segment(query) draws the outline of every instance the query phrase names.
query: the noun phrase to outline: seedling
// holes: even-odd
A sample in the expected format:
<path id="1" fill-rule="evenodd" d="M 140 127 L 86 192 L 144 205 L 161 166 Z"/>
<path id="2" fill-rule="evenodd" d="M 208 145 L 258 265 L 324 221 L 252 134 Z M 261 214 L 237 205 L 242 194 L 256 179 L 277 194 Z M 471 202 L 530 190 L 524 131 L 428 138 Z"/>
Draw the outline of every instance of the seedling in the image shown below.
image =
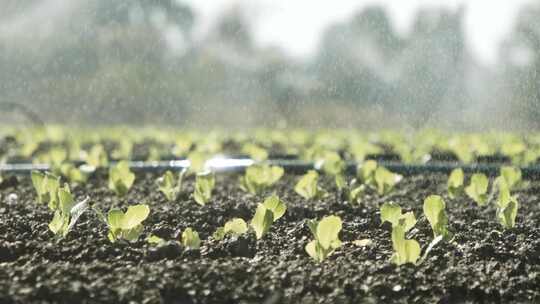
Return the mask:
<path id="1" fill-rule="evenodd" d="M 402 224 L 405 230 L 406 231 L 410 230 L 416 223 L 416 219 L 412 211 L 402 214 L 401 207 L 397 204 L 393 202 L 387 202 L 382 205 L 380 209 L 380 218 L 382 223 L 387 222 L 391 223 L 392 227 Z"/>
<path id="2" fill-rule="evenodd" d="M 57 193 L 58 199 L 58 204 L 52 220 L 47 227 L 56 235 L 60 237 L 65 237 L 74 226 L 78 220 L 78 219 L 88 208 L 88 203 L 89 197 L 77 204 L 74 203 L 75 201 L 68 185 L 66 184 L 63 188 L 59 188 Z"/>
<path id="3" fill-rule="evenodd" d="M 405 233 L 411 229 L 416 223 L 416 219 L 413 212 L 409 212 L 402 214 L 400 206 L 392 202 L 386 203 L 381 207 L 381 222 L 387 221 L 392 224 L 392 241 L 394 252 L 391 258 L 391 262 L 399 266 L 406 263 L 411 263 L 416 264 L 421 252 L 420 246 L 416 240 L 405 238 Z"/>
<path id="4" fill-rule="evenodd" d="M 358 165 L 357 171 L 357 175 L 361 182 L 362 181 L 364 184 L 369 185 L 375 185 L 375 172 L 378 166 L 377 162 L 373 160 L 368 160 Z"/>
<path id="5" fill-rule="evenodd" d="M 346 166 L 345 162 L 342 159 L 338 153 L 334 152 L 325 152 L 321 161 L 323 162 L 319 165 L 325 173 L 334 177 L 336 185 L 339 190 L 343 189 L 346 185 L 346 181 L 345 178 L 344 173 Z"/>
<path id="6" fill-rule="evenodd" d="M 296 184 L 294 189 L 297 194 L 308 200 L 323 196 L 326 192 L 318 186 L 318 182 L 319 174 L 314 170 L 309 170 L 305 175 L 301 177 L 297 184 Z"/>
<path id="7" fill-rule="evenodd" d="M 462 169 L 461 168 L 457 168 L 452 171 L 449 177 L 447 184 L 447 186 L 449 197 L 453 199 L 460 195 L 463 191 L 464 185 L 464 173 Z"/>
<path id="8" fill-rule="evenodd" d="M 441 196 L 435 195 L 430 195 L 424 200 L 423 211 L 431 226 L 434 234 L 434 238 L 441 236 L 447 240 L 451 238 L 451 234 L 448 230 L 448 218 L 445 211 L 446 204 L 445 203 Z"/>
<path id="9" fill-rule="evenodd" d="M 356 179 L 353 179 L 348 186 L 346 190 L 347 199 L 349 203 L 354 204 L 358 203 L 361 197 L 362 198 L 364 194 L 366 189 L 366 185 L 364 184 L 358 185 Z"/>
<path id="10" fill-rule="evenodd" d="M 516 196 L 512 196 L 510 192 L 510 188 L 505 178 L 501 177 L 496 178 L 495 184 L 498 190 L 498 199 L 496 200 L 497 210 L 497 218 L 500 224 L 505 228 L 511 228 L 515 226 L 515 220 L 517 216 L 517 212 L 519 205 L 518 201 Z"/>
<path id="11" fill-rule="evenodd" d="M 283 176 L 284 172 L 283 168 L 278 166 L 258 165 L 254 165 L 247 168 L 245 174 L 241 179 L 241 183 L 240 184 L 242 189 L 249 192 L 253 194 L 258 194 L 260 193 L 274 184 Z"/>
<path id="12" fill-rule="evenodd" d="M 198 232 L 188 227 L 183 232 L 181 241 L 183 246 L 188 249 L 194 250 L 198 250 L 200 247 L 201 240 L 200 240 Z"/>
<path id="13" fill-rule="evenodd" d="M 402 175 L 395 174 L 383 167 L 378 167 L 375 172 L 375 181 L 379 195 L 384 195 L 391 191 L 395 185 L 402 179 Z"/>
<path id="14" fill-rule="evenodd" d="M 178 173 L 178 175 L 175 179 L 175 175 L 170 171 L 166 171 L 164 175 L 157 180 L 158 188 L 161 193 L 166 197 L 168 201 L 172 201 L 176 200 L 178 196 L 181 191 L 182 182 L 184 176 L 187 171 L 186 168 Z"/>
<path id="15" fill-rule="evenodd" d="M 205 172 L 199 173 L 196 176 L 195 190 L 193 194 L 195 201 L 199 204 L 203 206 L 211 199 L 212 193 L 215 186 L 215 177 L 213 173 L 209 171 Z"/>
<path id="16" fill-rule="evenodd" d="M 106 222 L 109 228 L 108 239 L 113 243 L 121 239 L 129 241 L 136 240 L 139 236 L 144 228 L 142 222 L 148 217 L 150 210 L 147 205 L 140 204 L 138 205 L 129 206 L 125 214 L 122 210 L 115 208 L 108 211 Z"/>
<path id="17" fill-rule="evenodd" d="M 36 171 L 31 171 L 31 177 L 32 183 L 37 194 L 38 203 L 41 204 L 48 203 L 50 210 L 56 210 L 57 206 L 58 198 L 57 194 L 60 186 L 60 178 L 48 173 L 43 173 Z"/>
<path id="18" fill-rule="evenodd" d="M 248 231 L 248 227 L 246 223 L 243 219 L 239 218 L 234 218 L 226 222 L 224 226 L 219 228 L 214 232 L 213 237 L 214 239 L 219 240 L 223 239 L 226 235 L 234 235 L 236 236 L 241 235 L 247 232 Z"/>
<path id="19" fill-rule="evenodd" d="M 129 190 L 132 186 L 135 180 L 135 174 L 130 171 L 129 165 L 127 161 L 120 161 L 114 166 L 110 168 L 109 173 L 109 189 L 115 191 L 116 195 L 121 197 L 126 195 Z"/>
<path id="20" fill-rule="evenodd" d="M 256 212 L 251 222 L 251 226 L 252 226 L 256 234 L 256 239 L 261 239 L 268 231 L 271 225 L 285 214 L 287 208 L 284 202 L 281 201 L 276 195 L 272 195 L 265 200 L 264 203 L 258 205 Z"/>
<path id="21" fill-rule="evenodd" d="M 86 163 L 90 166 L 94 167 L 95 168 L 108 166 L 108 157 L 106 152 L 103 146 L 99 144 L 93 146 L 92 147 L 86 158 Z"/>
<path id="22" fill-rule="evenodd" d="M 268 157 L 268 152 L 263 148 L 255 144 L 249 143 L 245 143 L 247 144 L 244 144 L 241 150 L 242 152 L 247 154 L 252 159 L 256 161 L 263 161 L 267 159 Z"/>
<path id="23" fill-rule="evenodd" d="M 489 182 L 488 178 L 484 174 L 478 173 L 472 176 L 470 183 L 465 189 L 466 194 L 472 199 L 480 206 L 486 205 L 488 201 L 488 196 L 487 194 Z"/>
<path id="24" fill-rule="evenodd" d="M 339 233 L 342 228 L 342 220 L 337 216 L 327 216 L 320 221 L 312 220 L 307 223 L 310 230 L 314 238 L 314 239 L 305 246 L 306 251 L 315 261 L 320 262 L 324 260 L 337 249 L 341 246 L 341 242 L 339 238 Z"/>
<path id="25" fill-rule="evenodd" d="M 152 234 L 146 239 L 147 243 L 154 245 L 158 245 L 163 244 L 166 242 L 164 239 Z"/>
<path id="26" fill-rule="evenodd" d="M 75 183 L 82 184 L 86 183 L 86 182 L 88 178 L 87 174 L 82 171 L 70 163 L 65 163 L 60 166 L 60 171 L 62 176 L 66 177 L 71 183 Z"/>
<path id="27" fill-rule="evenodd" d="M 509 189 L 511 190 L 517 187 L 521 183 L 522 179 L 522 174 L 520 169 L 515 167 L 508 166 L 504 166 L 500 168 L 500 177 L 504 179 Z"/>

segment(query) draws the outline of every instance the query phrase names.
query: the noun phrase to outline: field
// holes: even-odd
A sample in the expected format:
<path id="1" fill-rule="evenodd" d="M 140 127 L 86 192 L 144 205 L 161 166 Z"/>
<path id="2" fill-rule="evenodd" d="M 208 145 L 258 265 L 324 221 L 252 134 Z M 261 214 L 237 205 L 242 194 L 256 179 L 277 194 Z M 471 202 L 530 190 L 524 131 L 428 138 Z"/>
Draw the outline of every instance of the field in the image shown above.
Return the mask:
<path id="1" fill-rule="evenodd" d="M 540 300 L 539 182 L 534 174 L 540 149 L 540 137 L 533 135 L 503 134 L 446 134 L 431 130 L 411 136 L 393 132 L 371 134 L 351 131 L 259 131 L 248 133 L 203 132 L 160 130 L 71 130 L 56 128 L 45 130 L 4 129 L 0 134 L 0 155 L 5 164 L 0 166 L 0 303 L 389 303 L 532 303 Z M 463 178 L 449 178 L 450 172 L 433 171 L 429 165 L 444 164 L 450 169 L 465 167 Z M 427 169 L 399 175 L 383 168 L 395 164 Z M 427 197 L 443 203 L 434 220 L 426 206 Z M 237 160 L 232 168 L 216 166 L 232 155 Z M 135 206 L 145 206 L 148 214 L 129 212 Z M 184 168 L 186 162 L 166 163 L 173 159 L 187 159 L 192 167 Z M 388 217 L 386 211 L 399 205 L 402 210 Z M 500 169 L 483 172 L 479 163 Z M 330 223 L 333 232 L 328 234 L 321 223 Z M 56 188 L 48 185 L 58 177 L 60 181 Z M 413 250 L 410 242 L 419 244 L 420 252 Z M 119 225 L 112 218 L 120 209 Z M 316 252 L 306 250 L 312 241 Z"/>

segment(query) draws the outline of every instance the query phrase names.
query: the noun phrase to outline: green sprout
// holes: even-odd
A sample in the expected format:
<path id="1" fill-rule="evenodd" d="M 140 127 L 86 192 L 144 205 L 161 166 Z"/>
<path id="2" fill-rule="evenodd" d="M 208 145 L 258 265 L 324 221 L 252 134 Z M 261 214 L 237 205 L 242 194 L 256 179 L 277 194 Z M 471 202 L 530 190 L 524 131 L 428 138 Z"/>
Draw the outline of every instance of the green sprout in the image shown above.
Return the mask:
<path id="1" fill-rule="evenodd" d="M 364 196 L 366 188 L 366 185 L 363 184 L 357 185 L 357 180 L 353 179 L 350 183 L 346 189 L 347 200 L 349 203 L 354 204 L 358 203 L 360 199 Z"/>
<path id="2" fill-rule="evenodd" d="M 324 260 L 337 249 L 342 246 L 339 237 L 339 233 L 342 228 L 342 222 L 339 216 L 327 216 L 320 221 L 312 220 L 307 223 L 310 230 L 314 238 L 314 239 L 305 246 L 306 251 L 315 261 L 320 262 Z"/>
<path id="3" fill-rule="evenodd" d="M 497 218 L 500 224 L 505 228 L 511 228 L 515 226 L 515 221 L 517 214 L 519 204 L 516 196 L 512 196 L 510 192 L 511 187 L 509 186 L 507 181 L 504 177 L 500 176 L 495 180 L 495 184 L 498 190 L 498 199 L 496 200 L 497 210 Z"/>
<path id="4" fill-rule="evenodd" d="M 75 205 L 75 201 L 68 185 L 66 184 L 63 188 L 59 188 L 57 193 L 58 199 L 58 204 L 52 220 L 47 227 L 56 235 L 60 237 L 65 237 L 76 223 L 78 219 L 88 208 L 88 198 Z"/>
<path id="5" fill-rule="evenodd" d="M 294 187 L 295 192 L 304 198 L 308 200 L 323 196 L 325 195 L 325 191 L 321 189 L 318 185 L 318 181 L 319 175 L 315 170 L 309 170 L 304 176 L 303 175 Z"/>
<path id="6" fill-rule="evenodd" d="M 431 226 L 434 234 L 434 238 L 441 236 L 447 240 L 451 238 L 451 234 L 448 229 L 448 218 L 445 211 L 446 204 L 445 203 L 441 196 L 435 195 L 430 195 L 424 200 L 423 211 Z"/>
<path id="7" fill-rule="evenodd" d="M 86 163 L 90 166 L 94 167 L 95 168 L 104 167 L 108 166 L 108 157 L 106 152 L 103 146 L 99 144 L 97 144 L 93 146 L 92 147 L 87 155 L 86 159 Z"/>
<path id="8" fill-rule="evenodd" d="M 246 153 L 252 159 L 256 161 L 263 161 L 267 159 L 268 157 L 268 152 L 263 148 L 255 144 L 251 143 L 245 143 L 241 149 L 242 153 Z"/>
<path id="9" fill-rule="evenodd" d="M 378 167 L 375 172 L 375 181 L 379 195 L 384 195 L 391 191 L 396 184 L 402 179 L 402 176 L 391 172 L 383 167 Z"/>
<path id="10" fill-rule="evenodd" d="M 256 212 L 251 222 L 251 226 L 252 226 L 256 234 L 256 239 L 261 239 L 268 231 L 271 225 L 285 214 L 287 208 L 284 202 L 279 199 L 276 195 L 273 195 L 265 199 L 264 203 L 258 205 Z"/>
<path id="11" fill-rule="evenodd" d="M 38 171 L 31 171 L 31 177 L 32 183 L 37 194 L 38 202 L 40 204 L 48 203 L 50 210 L 56 210 L 58 201 L 58 197 L 57 193 L 60 186 L 60 178 L 53 175 L 49 173 L 42 173 Z"/>
<path id="12" fill-rule="evenodd" d="M 201 240 L 200 240 L 198 232 L 189 227 L 182 232 L 181 241 L 182 244 L 185 248 L 193 250 L 198 250 L 200 247 Z"/>
<path id="13" fill-rule="evenodd" d="M 60 167 L 60 171 L 61 175 L 68 179 L 71 183 L 75 183 L 82 184 L 86 183 L 88 178 L 88 175 L 84 172 L 71 163 L 63 163 Z"/>
<path id="14" fill-rule="evenodd" d="M 321 160 L 321 166 L 323 171 L 327 174 L 334 177 L 336 186 L 340 190 L 346 186 L 346 182 L 344 174 L 346 167 L 345 163 L 337 152 L 325 152 Z"/>
<path id="15" fill-rule="evenodd" d="M 274 184 L 282 177 L 284 173 L 284 169 L 278 166 L 258 165 L 254 165 L 247 168 L 244 176 L 240 180 L 240 185 L 243 190 L 247 191 L 252 194 L 258 194 L 262 192 Z"/>
<path id="16" fill-rule="evenodd" d="M 391 262 L 399 266 L 406 263 L 411 263 L 415 264 L 420 256 L 421 251 L 419 243 L 415 240 L 405 238 L 405 233 L 415 226 L 416 222 L 416 219 L 413 212 L 408 212 L 402 215 L 401 207 L 393 202 L 383 204 L 381 208 L 380 213 L 382 222 L 389 221 L 392 225 L 392 241 L 394 252 L 391 258 Z"/>
<path id="17" fill-rule="evenodd" d="M 187 171 L 186 168 L 178 173 L 177 177 L 170 171 L 166 171 L 164 175 L 157 180 L 158 187 L 159 191 L 163 193 L 167 200 L 171 202 L 177 199 L 178 196 L 181 191 L 182 182 L 184 176 Z"/>
<path id="18" fill-rule="evenodd" d="M 486 205 L 488 201 L 488 197 L 487 193 L 488 191 L 489 181 L 485 174 L 477 173 L 471 177 L 470 185 L 465 188 L 465 193 L 472 199 L 480 206 Z"/>
<path id="19" fill-rule="evenodd" d="M 120 161 L 114 166 L 110 168 L 109 173 L 109 181 L 108 185 L 109 189 L 115 192 L 117 196 L 121 197 L 126 195 L 129 190 L 132 186 L 135 180 L 135 174 L 130 171 L 129 165 L 127 161 Z"/>
<path id="20" fill-rule="evenodd" d="M 157 236 L 153 234 L 152 234 L 146 238 L 147 243 L 153 245 L 160 245 L 165 243 L 166 241 L 164 239 Z"/>
<path id="21" fill-rule="evenodd" d="M 148 217 L 150 210 L 147 205 L 140 204 L 138 205 L 129 206 L 125 214 L 121 209 L 116 208 L 109 210 L 109 211 L 105 220 L 109 228 L 108 239 L 113 243 L 121 239 L 129 241 L 136 240 L 142 232 L 143 228 L 142 222 Z"/>
<path id="22" fill-rule="evenodd" d="M 464 182 L 464 173 L 462 169 L 460 168 L 455 168 L 451 173 L 448 180 L 447 185 L 448 193 L 450 197 L 450 198 L 454 199 L 455 198 L 463 192 Z"/>
<path id="23" fill-rule="evenodd" d="M 205 172 L 197 173 L 196 178 L 195 189 L 193 194 L 195 201 L 199 204 L 203 206 L 211 199 L 212 193 L 215 186 L 215 175 L 210 171 Z"/>
<path id="24" fill-rule="evenodd" d="M 500 168 L 500 177 L 504 179 L 509 189 L 511 190 L 517 187 L 521 183 L 522 179 L 522 173 L 520 169 L 516 167 L 506 166 L 504 166 Z"/>
<path id="25" fill-rule="evenodd" d="M 233 235 L 238 236 L 244 234 L 248 231 L 248 226 L 246 222 L 242 219 L 240 218 L 234 218 L 226 222 L 224 226 L 219 228 L 214 232 L 213 237 L 215 240 L 219 240 L 223 239 L 226 235 Z"/>
<path id="26" fill-rule="evenodd" d="M 361 182 L 362 182 L 367 185 L 375 185 L 375 172 L 378 166 L 377 162 L 373 160 L 368 160 L 358 165 L 357 171 L 357 175 Z"/>

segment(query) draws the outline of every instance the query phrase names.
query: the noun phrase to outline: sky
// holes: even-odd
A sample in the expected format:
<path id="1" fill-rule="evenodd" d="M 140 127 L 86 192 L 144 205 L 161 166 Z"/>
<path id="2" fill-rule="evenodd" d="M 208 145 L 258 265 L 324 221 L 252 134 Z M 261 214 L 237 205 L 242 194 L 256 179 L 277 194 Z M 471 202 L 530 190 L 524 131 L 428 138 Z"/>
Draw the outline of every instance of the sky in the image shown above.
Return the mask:
<path id="1" fill-rule="evenodd" d="M 333 1 L 311 0 L 183 0 L 194 7 L 201 20 L 198 31 L 203 34 L 212 24 L 223 9 L 238 4 L 244 5 L 253 25 L 256 41 L 263 46 L 278 45 L 292 55 L 299 57 L 310 55 L 316 50 L 321 32 L 329 25 L 337 21 L 347 19 L 359 9 L 371 4 L 380 4 L 387 8 L 389 13 L 396 28 L 401 33 L 406 34 L 412 23 L 416 11 L 421 7 L 434 7 L 441 6 L 455 9 L 463 5 L 466 10 L 465 26 L 468 42 L 474 56 L 481 62 L 487 64 L 494 63 L 497 58 L 498 46 L 510 31 L 516 18 L 519 8 L 523 5 L 531 2 L 531 0 L 450 0 L 446 1 L 434 0 L 337 0 Z"/>

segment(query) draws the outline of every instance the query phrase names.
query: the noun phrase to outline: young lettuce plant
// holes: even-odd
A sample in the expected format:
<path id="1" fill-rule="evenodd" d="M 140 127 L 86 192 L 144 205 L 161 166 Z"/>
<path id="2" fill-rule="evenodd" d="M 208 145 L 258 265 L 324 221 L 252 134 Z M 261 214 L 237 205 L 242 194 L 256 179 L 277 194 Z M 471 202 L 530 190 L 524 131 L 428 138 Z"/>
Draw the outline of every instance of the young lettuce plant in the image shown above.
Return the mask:
<path id="1" fill-rule="evenodd" d="M 477 173 L 472 175 L 470 183 L 465 189 L 466 194 L 472 199 L 480 206 L 486 205 L 488 201 L 488 197 L 487 193 L 488 191 L 489 181 L 485 174 Z"/>
<path id="2" fill-rule="evenodd" d="M 308 200 L 323 196 L 325 195 L 325 191 L 321 189 L 318 185 L 318 181 L 319 175 L 315 170 L 309 170 L 304 176 L 303 175 L 294 187 L 295 192 L 304 198 Z"/>
<path id="3" fill-rule="evenodd" d="M 189 227 L 182 232 L 181 241 L 182 245 L 186 248 L 192 250 L 198 250 L 200 247 L 201 241 L 198 232 Z"/>
<path id="4" fill-rule="evenodd" d="M 521 183 L 522 179 L 522 173 L 520 169 L 516 167 L 508 166 L 504 166 L 500 168 L 500 178 L 504 179 L 506 183 L 506 184 L 510 190 L 515 189 Z"/>
<path id="5" fill-rule="evenodd" d="M 375 172 L 375 181 L 379 195 L 384 195 L 390 192 L 394 187 L 402 178 L 402 176 L 391 172 L 387 169 L 383 167 L 378 167 Z"/>
<path id="6" fill-rule="evenodd" d="M 357 175 L 361 182 L 367 185 L 373 186 L 376 185 L 375 178 L 375 172 L 378 166 L 377 162 L 373 160 L 368 160 L 358 165 L 357 171 Z"/>
<path id="7" fill-rule="evenodd" d="M 258 194 L 262 192 L 274 184 L 282 177 L 284 173 L 284 169 L 278 166 L 258 165 L 254 165 L 247 168 L 244 176 L 240 180 L 240 185 L 243 190 L 248 192 L 252 194 Z"/>
<path id="8" fill-rule="evenodd" d="M 109 211 L 105 219 L 106 223 L 109 228 L 108 239 L 113 243 L 121 239 L 129 241 L 136 240 L 139 236 L 144 228 L 142 222 L 148 217 L 150 210 L 148 206 L 143 204 L 129 206 L 125 213 L 121 210 L 116 208 L 109 210 Z"/>
<path id="9" fill-rule="evenodd" d="M 66 178 L 72 183 L 82 184 L 86 183 L 88 178 L 87 173 L 84 172 L 71 163 L 63 163 L 60 167 L 60 172 L 62 176 Z"/>
<path id="10" fill-rule="evenodd" d="M 89 208 L 88 203 L 89 197 L 77 204 L 76 205 L 68 184 L 63 187 L 58 189 L 58 203 L 52 220 L 47 227 L 56 235 L 62 238 L 67 236 L 67 235 L 77 222 L 79 217 Z"/>
<path id="11" fill-rule="evenodd" d="M 346 166 L 345 162 L 342 159 L 338 153 L 334 152 L 325 152 L 321 160 L 321 164 L 319 165 L 325 173 L 329 175 L 334 176 L 336 186 L 340 190 L 346 187 L 346 182 L 345 178 L 344 173 Z"/>
<path id="12" fill-rule="evenodd" d="M 38 202 L 40 204 L 48 203 L 49 208 L 52 210 L 56 210 L 58 201 L 58 190 L 60 187 L 60 178 L 48 173 L 43 173 L 36 171 L 31 171 L 31 177 L 32 183 L 37 194 Z"/>
<path id="13" fill-rule="evenodd" d="M 194 198 L 197 203 L 203 206 L 211 200 L 212 192 L 215 186 L 215 175 L 209 171 L 197 173 L 196 178 L 195 189 L 193 195 Z"/>
<path id="14" fill-rule="evenodd" d="M 408 263 L 416 264 L 418 259 L 420 258 L 421 250 L 419 243 L 415 240 L 405 238 L 405 233 L 415 226 L 416 220 L 414 213 L 410 212 L 403 214 L 400 206 L 392 202 L 383 204 L 380 213 L 382 222 L 389 221 L 392 225 L 392 241 L 394 252 L 391 258 L 391 262 L 399 266 L 400 265 Z"/>
<path id="15" fill-rule="evenodd" d="M 515 222 L 519 205 L 518 201 L 516 196 L 512 196 L 510 192 L 510 187 L 506 179 L 501 176 L 496 179 L 495 184 L 498 190 L 498 198 L 496 201 L 497 209 L 496 213 L 498 221 L 503 227 L 507 229 L 515 227 Z"/>
<path id="16" fill-rule="evenodd" d="M 462 169 L 461 168 L 457 168 L 452 171 L 450 175 L 447 183 L 447 187 L 448 193 L 450 198 L 453 199 L 460 195 L 463 191 L 464 185 L 464 173 Z"/>
<path id="17" fill-rule="evenodd" d="M 435 195 L 429 195 L 424 201 L 423 207 L 423 211 L 431 226 L 435 238 L 441 236 L 446 240 L 451 239 L 451 234 L 448 229 L 448 218 L 445 211 L 446 204 L 445 203 L 441 196 Z"/>
<path id="18" fill-rule="evenodd" d="M 314 238 L 314 239 L 305 246 L 306 251 L 315 261 L 320 262 L 324 260 L 337 249 L 342 246 L 339 237 L 339 233 L 342 228 L 342 220 L 337 216 L 327 216 L 320 221 L 312 220 L 308 221 L 307 224 Z"/>
<path id="19" fill-rule="evenodd" d="M 181 191 L 182 182 L 184 176 L 187 171 L 186 168 L 178 173 L 177 177 L 170 171 L 166 171 L 164 175 L 157 180 L 158 187 L 159 191 L 163 193 L 167 200 L 171 202 L 177 199 L 178 196 Z"/>
<path id="20" fill-rule="evenodd" d="M 135 180 L 135 174 L 130 171 L 129 165 L 127 161 L 120 161 L 114 166 L 110 168 L 109 173 L 109 181 L 108 185 L 109 189 L 115 192 L 117 196 L 121 197 L 126 195 L 129 190 L 132 186 Z"/>
<path id="21" fill-rule="evenodd" d="M 104 167 L 108 166 L 108 162 L 109 163 L 107 154 L 103 146 L 99 144 L 97 144 L 93 146 L 92 147 L 87 155 L 86 159 L 86 163 L 90 166 L 94 168 Z"/>
<path id="22" fill-rule="evenodd" d="M 256 239 L 261 239 L 268 231 L 273 223 L 283 216 L 285 213 L 287 208 L 284 202 L 280 200 L 278 196 L 272 195 L 266 199 L 262 204 L 258 204 L 255 214 L 251 222 L 251 225 L 254 230 L 256 234 Z"/>
<path id="23" fill-rule="evenodd" d="M 234 235 L 236 236 L 241 235 L 247 233 L 248 229 L 248 225 L 247 224 L 243 219 L 239 218 L 234 218 L 226 222 L 224 226 L 219 228 L 214 232 L 213 237 L 216 240 L 221 240 L 227 235 Z"/>

